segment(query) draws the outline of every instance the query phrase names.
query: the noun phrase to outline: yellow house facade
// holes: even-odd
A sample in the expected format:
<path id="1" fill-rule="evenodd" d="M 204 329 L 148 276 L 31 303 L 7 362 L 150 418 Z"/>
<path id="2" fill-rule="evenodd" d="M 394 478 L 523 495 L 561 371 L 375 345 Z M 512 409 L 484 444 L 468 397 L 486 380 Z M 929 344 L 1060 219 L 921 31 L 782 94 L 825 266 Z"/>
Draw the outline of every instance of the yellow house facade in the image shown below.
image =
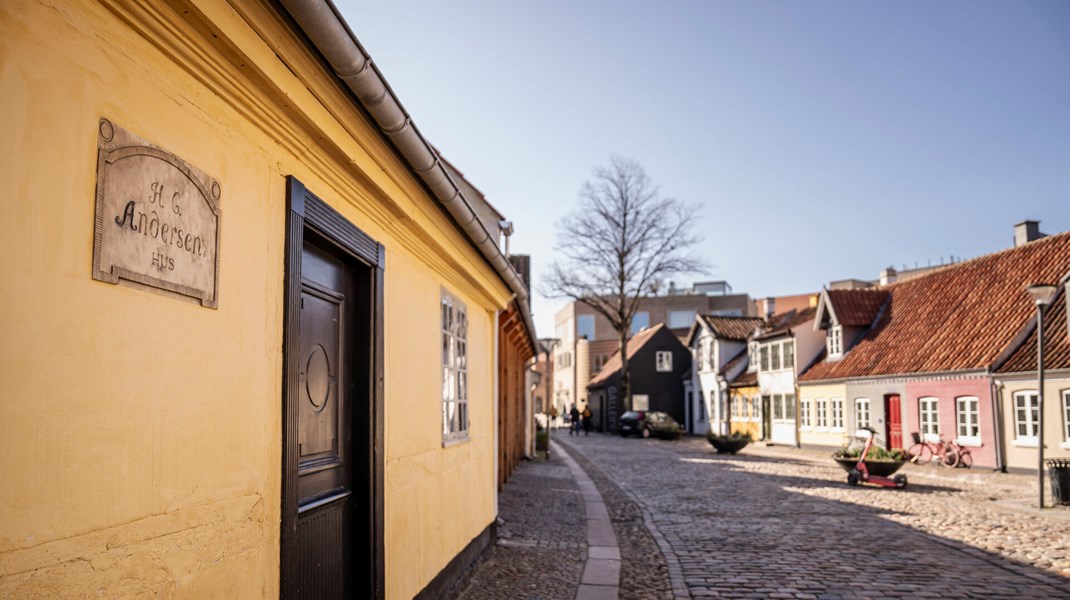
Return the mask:
<path id="1" fill-rule="evenodd" d="M 441 592 L 491 539 L 496 516 L 498 315 L 516 304 L 533 338 L 525 291 L 497 249 L 496 234 L 480 224 L 365 53 L 327 3 L 103 0 L 0 4 L 0 164 L 9 184 L 0 234 L 3 317 L 0 321 L 0 475 L 0 597 L 161 597 L 165 598 L 366 597 L 407 598 Z M 310 574 L 308 553 L 323 547 L 322 572 Z"/>
<path id="2" fill-rule="evenodd" d="M 847 394 L 846 385 L 842 383 L 815 385 L 800 382 L 798 386 L 799 402 L 799 437 L 802 446 L 839 447 L 849 442 Z"/>

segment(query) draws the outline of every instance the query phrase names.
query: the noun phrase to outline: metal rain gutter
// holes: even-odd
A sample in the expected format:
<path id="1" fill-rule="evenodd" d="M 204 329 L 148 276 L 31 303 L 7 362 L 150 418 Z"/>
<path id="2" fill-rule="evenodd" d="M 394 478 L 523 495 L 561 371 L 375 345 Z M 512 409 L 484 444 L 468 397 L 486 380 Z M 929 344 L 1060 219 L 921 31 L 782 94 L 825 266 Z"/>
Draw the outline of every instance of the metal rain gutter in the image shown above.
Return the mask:
<path id="1" fill-rule="evenodd" d="M 514 293 L 533 349 L 537 351 L 535 330 L 529 304 L 529 291 L 511 264 L 478 218 L 461 189 L 449 174 L 435 149 L 421 134 L 378 69 L 330 0 L 279 0 L 281 4 L 328 62 L 335 73 L 353 93 L 381 130 L 390 140 L 412 169 L 457 222 L 469 239 Z"/>

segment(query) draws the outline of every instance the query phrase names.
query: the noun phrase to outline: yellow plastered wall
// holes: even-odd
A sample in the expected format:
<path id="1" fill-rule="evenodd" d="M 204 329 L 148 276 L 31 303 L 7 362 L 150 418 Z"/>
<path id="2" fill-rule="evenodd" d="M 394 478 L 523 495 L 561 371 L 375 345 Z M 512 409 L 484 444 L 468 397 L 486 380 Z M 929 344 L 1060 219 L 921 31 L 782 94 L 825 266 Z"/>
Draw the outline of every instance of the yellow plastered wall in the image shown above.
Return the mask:
<path id="1" fill-rule="evenodd" d="M 844 423 L 847 424 L 847 414 L 846 385 L 841 383 L 837 384 L 811 385 L 799 383 L 799 400 L 809 400 L 811 415 L 811 426 L 807 428 L 802 427 L 800 422 L 800 443 L 804 445 L 839 447 L 847 443 L 849 439 L 847 432 L 843 430 L 833 430 L 830 426 L 824 429 L 817 427 L 817 399 L 822 398 L 828 401 L 827 406 L 828 422 L 831 427 L 832 411 L 832 398 L 839 398 L 844 399 Z M 802 411 L 802 403 L 798 408 Z"/>
<path id="2" fill-rule="evenodd" d="M 0 3 L 0 168 L 7 185 L 0 233 L 0 478 L 0 597 L 73 597 L 254 598 L 278 596 L 281 445 L 281 391 L 285 175 L 292 174 L 386 248 L 385 327 L 385 529 L 387 596 L 413 596 L 494 518 L 493 317 L 509 298 L 506 288 L 464 240 L 357 110 L 263 3 L 102 1 L 63 0 L 49 3 L 22 1 Z M 105 116 L 219 179 L 222 187 L 219 308 L 214 311 L 154 290 L 97 282 L 91 278 L 97 121 Z M 468 305 L 471 440 L 442 449 L 438 301 L 443 286 Z"/>
<path id="3" fill-rule="evenodd" d="M 731 417 L 730 433 L 749 433 L 753 442 L 761 439 L 761 427 L 760 404 L 756 409 L 754 403 L 755 399 L 760 403 L 760 391 L 756 385 L 752 387 L 737 388 L 731 389 L 731 398 L 740 398 L 744 400 L 741 407 L 742 414 Z"/>
<path id="4" fill-rule="evenodd" d="M 1002 417 L 1005 434 L 1004 444 L 1007 466 L 1015 469 L 1035 470 L 1038 465 L 1038 449 L 1035 440 L 1022 440 L 1018 438 L 1014 396 L 1016 392 L 1030 391 L 1035 393 L 1038 388 L 1035 375 L 1002 378 Z M 1044 423 L 1045 459 L 1054 458 L 1070 458 L 1070 439 L 1067 434 L 1064 394 L 1070 393 L 1070 378 L 1064 373 L 1046 377 L 1044 388 Z"/>

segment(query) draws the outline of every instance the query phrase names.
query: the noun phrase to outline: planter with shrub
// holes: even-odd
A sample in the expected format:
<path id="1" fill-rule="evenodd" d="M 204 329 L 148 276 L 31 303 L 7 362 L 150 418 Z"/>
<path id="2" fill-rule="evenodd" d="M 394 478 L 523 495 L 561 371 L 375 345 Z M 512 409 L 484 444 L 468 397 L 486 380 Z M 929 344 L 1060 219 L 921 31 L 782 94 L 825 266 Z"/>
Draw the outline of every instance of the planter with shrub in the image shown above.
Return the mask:
<path id="1" fill-rule="evenodd" d="M 711 433 L 707 434 L 707 440 L 719 453 L 734 454 L 740 451 L 752 441 L 751 433 L 747 432 L 735 432 L 727 435 L 724 435 Z"/>
<path id="2" fill-rule="evenodd" d="M 907 460 L 904 450 L 895 448 L 888 450 L 877 446 L 873 446 L 866 457 L 865 464 L 867 471 L 872 475 L 884 477 L 889 477 L 901 468 Z M 849 473 L 855 468 L 861 455 L 861 449 L 844 447 L 834 453 L 832 457 L 843 469 Z"/>

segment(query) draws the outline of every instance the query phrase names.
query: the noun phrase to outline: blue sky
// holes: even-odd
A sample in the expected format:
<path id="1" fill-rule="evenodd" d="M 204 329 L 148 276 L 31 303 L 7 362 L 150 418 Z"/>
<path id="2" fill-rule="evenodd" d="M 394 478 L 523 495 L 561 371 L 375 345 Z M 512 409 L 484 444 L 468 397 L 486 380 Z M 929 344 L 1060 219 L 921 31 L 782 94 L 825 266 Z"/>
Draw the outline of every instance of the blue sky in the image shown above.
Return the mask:
<path id="1" fill-rule="evenodd" d="M 512 250 L 531 254 L 535 281 L 554 253 L 554 223 L 574 208 L 581 183 L 614 152 L 640 161 L 666 194 L 702 205 L 702 251 L 715 267 L 704 279 L 726 279 L 739 291 L 761 296 L 815 291 L 832 279 L 876 277 L 881 268 L 956 256 L 970 257 L 1010 247 L 1013 223 L 1039 218 L 1043 232 L 1070 230 L 1070 1 L 739 2 L 465 1 L 436 2 L 335 0 L 423 133 L 516 225 Z M 562 303 L 536 296 L 533 305 L 539 335 L 553 335 L 552 315 Z"/>

